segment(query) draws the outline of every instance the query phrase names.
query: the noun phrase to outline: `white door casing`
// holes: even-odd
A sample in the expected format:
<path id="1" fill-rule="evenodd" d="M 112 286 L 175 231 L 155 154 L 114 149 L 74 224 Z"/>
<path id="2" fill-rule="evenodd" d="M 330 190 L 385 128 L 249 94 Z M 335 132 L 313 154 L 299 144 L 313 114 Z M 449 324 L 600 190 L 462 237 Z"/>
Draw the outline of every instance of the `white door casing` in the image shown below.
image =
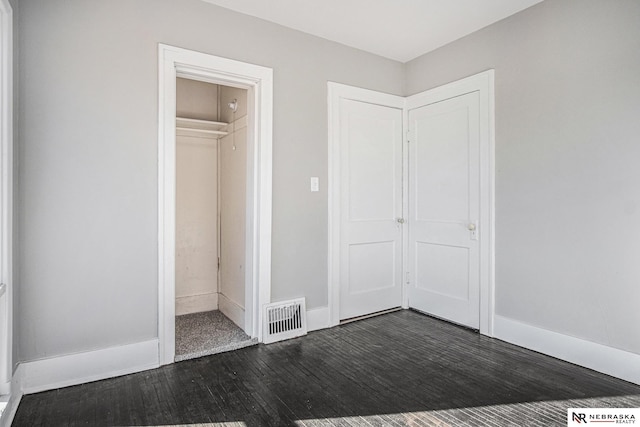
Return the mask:
<path id="1" fill-rule="evenodd" d="M 13 160 L 13 14 L 10 3 L 6 0 L 0 0 L 0 7 L 0 395 L 10 394 L 13 365 L 13 276 L 12 271 L 13 253 Z"/>
<path id="2" fill-rule="evenodd" d="M 448 100 L 452 101 L 422 110 L 437 114 L 443 113 L 445 120 L 464 122 L 461 111 L 468 111 L 463 130 L 469 135 L 470 126 L 475 126 L 476 144 L 470 152 L 476 161 L 467 175 L 477 177 L 474 184 L 467 180 L 467 190 L 473 185 L 476 202 L 464 220 L 458 220 L 458 231 L 467 238 L 464 245 L 434 241 L 431 245 L 415 246 L 422 224 L 414 219 L 405 224 L 402 231 L 403 251 L 403 279 L 408 279 L 402 297 L 402 307 L 413 306 L 409 289 L 413 289 L 416 279 L 443 277 L 459 285 L 464 275 L 454 268 L 456 259 L 466 261 L 466 271 L 473 273 L 475 279 L 467 282 L 467 291 L 449 288 L 449 292 L 465 292 L 475 305 L 465 317 L 476 319 L 471 325 L 486 335 L 493 336 L 494 298 L 494 102 L 494 70 L 490 70 L 405 98 L 333 83 L 328 83 L 329 119 L 329 307 L 329 325 L 337 325 L 344 316 L 340 316 L 342 246 L 341 221 L 345 207 L 341 192 L 345 185 L 341 167 L 341 102 L 346 99 L 404 110 L 404 131 L 409 129 L 409 111 L 414 110 L 414 118 L 419 108 Z M 422 218 L 421 213 L 414 212 L 423 201 L 413 193 L 410 181 L 416 186 L 421 174 L 425 179 L 436 178 L 442 173 L 445 179 L 449 171 L 427 156 L 425 163 L 434 162 L 435 168 L 418 169 L 413 151 L 404 149 L 402 178 L 403 208 L 406 217 Z M 417 270 L 416 255 L 423 261 L 436 265 L 437 271 Z M 447 194 L 435 185 L 419 187 L 426 193 Z M 461 208 L 453 196 L 450 206 L 440 209 L 441 213 Z M 413 248 L 409 248 L 411 240 L 409 236 L 412 224 L 417 227 Z M 438 149 L 425 145 L 422 153 L 438 154 Z M 456 150 L 445 146 L 443 154 L 453 154 Z M 439 131 L 446 133 L 447 127 L 441 125 Z M 468 118 L 472 115 L 477 118 L 470 123 Z M 446 224 L 456 222 L 451 219 L 441 223 Z M 474 104 L 470 107 L 458 105 L 466 103 Z M 429 313 L 446 317 L 444 313 Z M 403 141 L 409 141 L 408 132 Z M 477 240 L 471 240 L 473 232 Z M 459 184 L 455 178 L 452 184 Z M 457 146 L 458 151 L 466 151 Z M 468 324 L 455 319 L 450 320 Z M 474 94 L 465 98 L 465 94 Z M 440 262 L 434 262 L 439 256 Z"/>
<path id="3" fill-rule="evenodd" d="M 173 363 L 175 355 L 175 224 L 176 96 L 176 78 L 181 77 L 248 90 L 247 187 L 245 306 L 245 331 L 262 342 L 262 319 L 261 306 L 270 302 L 271 272 L 272 155 L 272 132 L 273 110 L 272 104 L 273 78 L 272 69 L 166 45 L 159 43 L 159 96 L 158 163 L 158 315 L 159 357 L 161 365 Z"/>

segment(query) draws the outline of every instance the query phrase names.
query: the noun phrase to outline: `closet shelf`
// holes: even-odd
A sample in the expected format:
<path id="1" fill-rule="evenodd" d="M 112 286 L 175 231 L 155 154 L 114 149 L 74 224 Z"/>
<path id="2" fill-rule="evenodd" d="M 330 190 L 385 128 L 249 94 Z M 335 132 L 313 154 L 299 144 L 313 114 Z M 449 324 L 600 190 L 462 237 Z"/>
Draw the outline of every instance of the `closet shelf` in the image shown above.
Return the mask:
<path id="1" fill-rule="evenodd" d="M 176 131 L 180 134 L 196 136 L 223 137 L 229 133 L 224 130 L 228 124 L 228 123 L 196 119 L 177 117 L 176 120 Z"/>

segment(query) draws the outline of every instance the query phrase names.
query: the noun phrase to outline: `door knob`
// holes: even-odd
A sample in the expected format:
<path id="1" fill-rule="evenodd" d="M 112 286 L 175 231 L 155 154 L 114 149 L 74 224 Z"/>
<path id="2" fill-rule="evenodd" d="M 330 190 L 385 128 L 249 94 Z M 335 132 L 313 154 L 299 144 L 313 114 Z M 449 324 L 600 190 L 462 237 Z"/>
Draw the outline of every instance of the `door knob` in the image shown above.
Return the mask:
<path id="1" fill-rule="evenodd" d="M 404 224 L 405 221 L 404 218 L 397 218 L 397 222 L 401 224 Z"/>
<path id="2" fill-rule="evenodd" d="M 471 240 L 478 240 L 476 222 L 470 222 L 467 227 L 470 232 L 470 236 Z"/>

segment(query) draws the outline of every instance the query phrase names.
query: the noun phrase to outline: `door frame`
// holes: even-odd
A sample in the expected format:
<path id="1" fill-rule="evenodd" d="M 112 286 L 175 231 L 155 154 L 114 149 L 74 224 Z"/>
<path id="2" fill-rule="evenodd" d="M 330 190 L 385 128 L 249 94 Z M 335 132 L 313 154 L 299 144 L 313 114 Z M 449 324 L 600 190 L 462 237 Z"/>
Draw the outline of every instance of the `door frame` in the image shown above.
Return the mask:
<path id="1" fill-rule="evenodd" d="M 160 365 L 173 363 L 175 356 L 175 274 L 176 132 L 176 78 L 181 77 L 248 90 L 247 193 L 245 283 L 245 329 L 247 334 L 262 341 L 262 306 L 270 302 L 271 294 L 272 175 L 273 72 L 271 68 L 255 65 L 159 43 L 158 54 L 159 81 L 158 114 L 158 329 Z"/>
<path id="2" fill-rule="evenodd" d="M 12 8 L 8 0 L 1 0 L 0 6 L 0 122 L 0 273 L 0 395 L 8 395 L 11 391 L 11 382 L 13 371 L 13 301 L 14 297 L 13 286 L 13 13 Z"/>
<path id="3" fill-rule="evenodd" d="M 480 215 L 478 227 L 480 235 L 479 243 L 480 269 L 480 300 L 479 315 L 480 333 L 489 336 L 493 336 L 495 310 L 494 303 L 495 273 L 495 146 L 495 136 L 494 77 L 494 70 L 492 69 L 410 96 L 406 98 L 405 116 L 408 124 L 409 111 L 417 108 L 474 92 L 479 93 L 480 137 Z"/>
<path id="4" fill-rule="evenodd" d="M 408 140 L 408 110 L 472 92 L 478 92 L 480 101 L 480 142 L 481 146 L 480 161 L 480 218 L 479 229 L 483 233 L 480 242 L 480 334 L 493 336 L 495 310 L 494 296 L 495 280 L 495 131 L 494 70 L 492 69 L 407 97 L 402 97 L 332 82 L 328 82 L 328 298 L 329 326 L 339 325 L 340 263 L 340 172 L 340 100 L 346 99 L 403 109 L 403 217 L 408 213 Z M 402 308 L 409 308 L 407 282 L 409 267 L 407 256 L 408 252 L 408 227 L 403 227 L 403 287 Z"/>
<path id="5" fill-rule="evenodd" d="M 408 159 L 405 141 L 406 118 L 404 112 L 405 98 L 398 96 L 332 82 L 328 82 L 328 242 L 328 300 L 329 326 L 337 326 L 340 322 L 340 229 L 341 207 L 340 199 L 341 194 L 340 133 L 340 105 L 342 100 L 350 100 L 403 110 L 403 155 L 403 182 L 406 182 L 407 163 Z M 407 211 L 406 188 L 403 184 L 403 216 Z M 403 279 L 402 300 L 402 306 L 406 308 L 406 293 Z M 403 242 L 403 272 L 406 271 L 406 248 Z M 407 228 L 403 226 L 402 239 L 406 241 Z"/>

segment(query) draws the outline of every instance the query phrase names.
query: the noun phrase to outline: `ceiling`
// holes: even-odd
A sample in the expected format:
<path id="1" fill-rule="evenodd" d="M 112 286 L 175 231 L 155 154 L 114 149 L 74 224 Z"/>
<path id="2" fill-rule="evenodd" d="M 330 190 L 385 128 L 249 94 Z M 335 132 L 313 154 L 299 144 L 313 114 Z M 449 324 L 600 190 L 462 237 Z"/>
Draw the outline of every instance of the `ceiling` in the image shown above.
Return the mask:
<path id="1" fill-rule="evenodd" d="M 203 0 L 217 5 L 356 48 L 401 62 L 406 62 L 538 3 L 543 0 Z"/>

